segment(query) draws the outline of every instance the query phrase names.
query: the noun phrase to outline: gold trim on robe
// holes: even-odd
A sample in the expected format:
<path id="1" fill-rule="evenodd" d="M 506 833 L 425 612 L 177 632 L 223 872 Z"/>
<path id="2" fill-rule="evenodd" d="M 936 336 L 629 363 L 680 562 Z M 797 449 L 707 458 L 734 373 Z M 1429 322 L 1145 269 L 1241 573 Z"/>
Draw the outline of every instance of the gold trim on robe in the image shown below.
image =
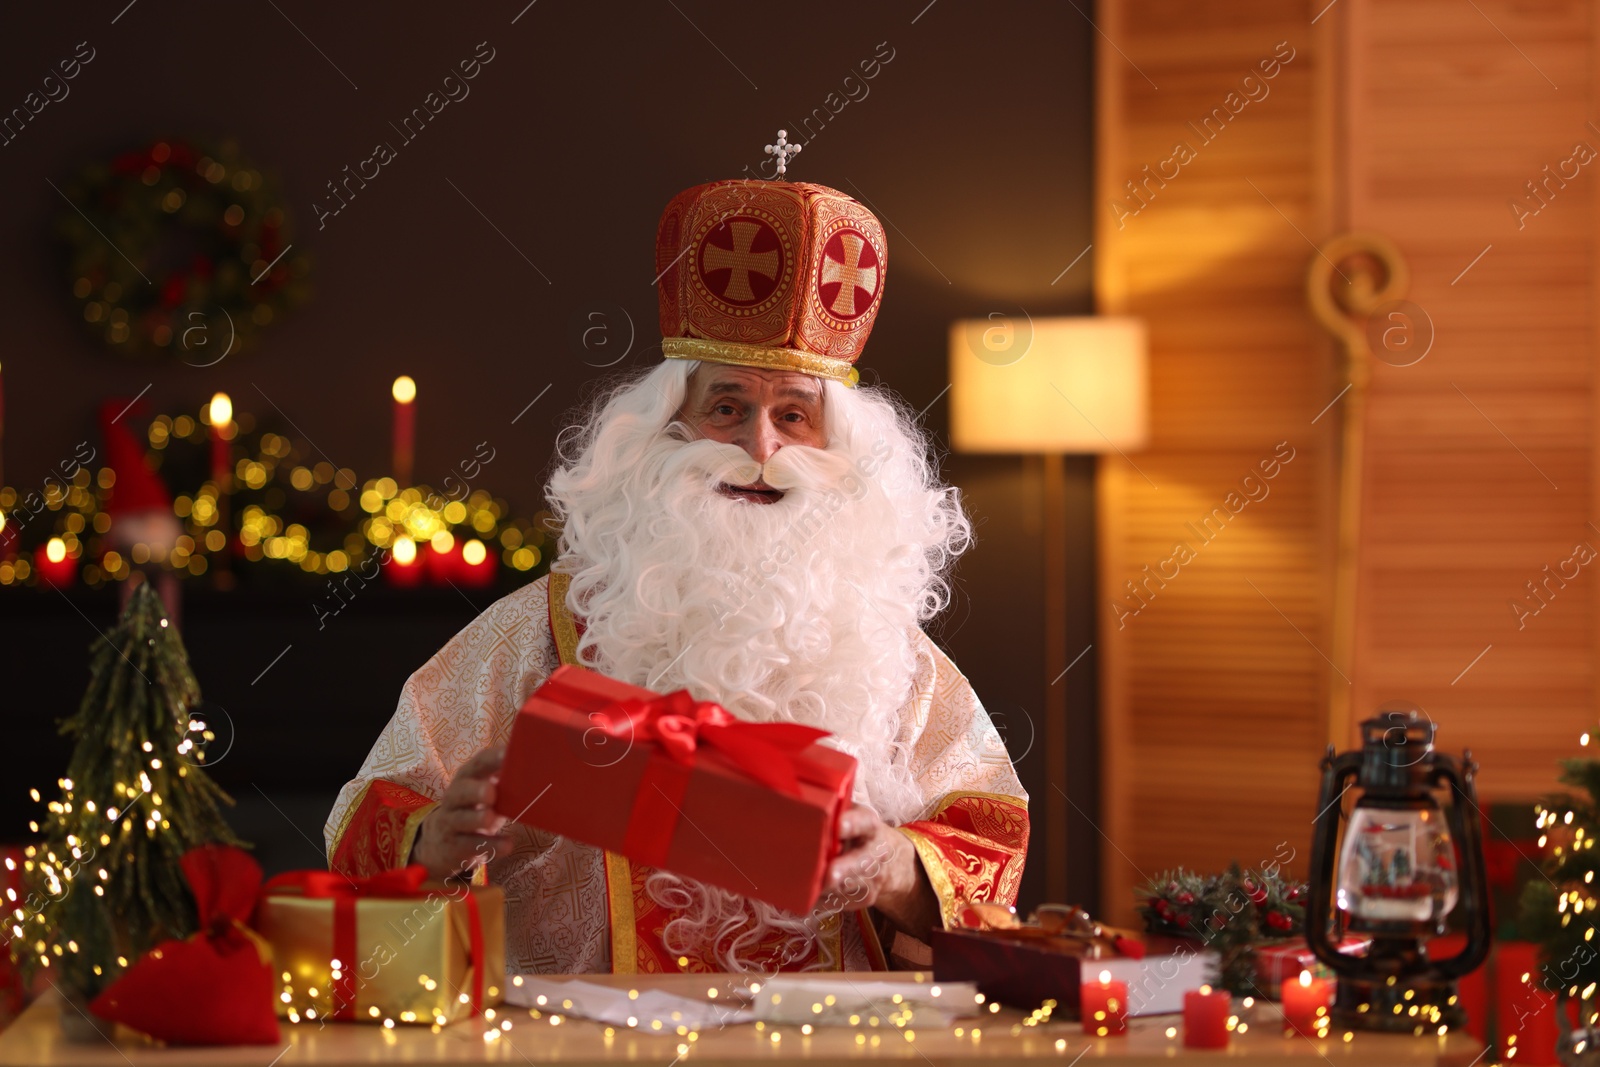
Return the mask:
<path id="1" fill-rule="evenodd" d="M 337 822 L 331 837 L 331 842 L 327 850 L 327 855 L 331 857 L 338 849 L 356 812 L 360 809 L 371 783 L 369 782 L 362 785 L 361 789 L 344 809 Z"/>
<path id="2" fill-rule="evenodd" d="M 634 904 L 630 863 L 625 857 L 606 851 L 605 856 L 606 883 L 611 934 L 612 974 L 637 974 L 637 933 L 634 917 Z M 627 887 L 620 893 L 617 886 Z"/>
<path id="3" fill-rule="evenodd" d="M 551 570 L 548 581 L 548 596 L 550 627 L 560 662 L 564 665 L 584 667 L 577 655 L 579 634 L 576 622 L 567 603 L 567 597 L 571 581 L 570 575 Z"/>
<path id="4" fill-rule="evenodd" d="M 438 802 L 430 802 L 412 812 L 406 821 L 401 845 L 398 854 L 398 867 L 408 864 L 423 822 L 427 815 L 438 806 Z"/>

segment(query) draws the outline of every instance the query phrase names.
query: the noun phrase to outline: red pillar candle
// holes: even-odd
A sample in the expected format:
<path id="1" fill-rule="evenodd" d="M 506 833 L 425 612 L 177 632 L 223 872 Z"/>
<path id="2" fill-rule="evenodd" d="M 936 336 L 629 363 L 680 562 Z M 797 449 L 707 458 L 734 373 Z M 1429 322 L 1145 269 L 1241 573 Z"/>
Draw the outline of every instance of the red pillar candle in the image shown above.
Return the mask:
<path id="1" fill-rule="evenodd" d="M 1304 1036 L 1315 1036 L 1318 1029 L 1320 1017 L 1326 1016 L 1332 1001 L 1333 987 L 1330 981 L 1312 976 L 1308 970 L 1302 970 L 1298 979 L 1281 983 L 1280 997 L 1285 1018 L 1285 1033 L 1298 1033 Z"/>
<path id="2" fill-rule="evenodd" d="M 1097 982 L 1080 984 L 1080 1013 L 1085 1033 L 1101 1037 L 1125 1034 L 1127 1025 L 1128 989 L 1126 982 L 1112 980 L 1109 971 L 1101 971 Z"/>
<path id="3" fill-rule="evenodd" d="M 397 587 L 413 587 L 422 583 L 424 566 L 415 541 L 408 537 L 401 536 L 396 538 L 390 552 L 390 557 L 384 569 L 388 582 Z"/>
<path id="4" fill-rule="evenodd" d="M 1226 1049 L 1229 1043 L 1228 1021 L 1232 1013 L 1232 998 L 1227 992 L 1215 991 L 1208 984 L 1184 994 L 1183 1023 L 1183 1045 L 1188 1048 L 1209 1049 Z"/>
<path id="5" fill-rule="evenodd" d="M 65 543 L 60 537 L 53 537 L 36 551 L 34 561 L 34 568 L 39 581 L 59 588 L 71 585 L 75 578 L 77 570 L 77 560 L 68 554 Z"/>
<path id="6" fill-rule="evenodd" d="M 411 486 L 414 468 L 415 409 L 416 385 L 411 377 L 404 375 L 396 378 L 391 389 L 394 402 L 392 463 L 396 482 L 401 489 Z"/>
<path id="7" fill-rule="evenodd" d="M 460 545 L 447 530 L 435 534 L 428 545 L 426 555 L 426 570 L 430 584 L 440 586 L 459 582 L 462 576 L 462 550 Z"/>
<path id="8" fill-rule="evenodd" d="M 469 587 L 485 588 L 494 585 L 497 571 L 497 558 L 481 540 L 471 539 L 462 546 L 459 572 L 462 584 Z"/>

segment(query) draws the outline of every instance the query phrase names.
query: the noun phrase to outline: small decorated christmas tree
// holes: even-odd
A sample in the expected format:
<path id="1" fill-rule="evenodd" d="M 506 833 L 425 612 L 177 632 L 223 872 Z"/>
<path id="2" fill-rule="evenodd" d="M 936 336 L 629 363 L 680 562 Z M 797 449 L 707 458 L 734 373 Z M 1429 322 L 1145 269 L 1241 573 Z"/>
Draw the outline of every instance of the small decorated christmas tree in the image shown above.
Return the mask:
<path id="1" fill-rule="evenodd" d="M 60 798 L 49 802 L 43 823 L 30 824 L 44 841 L 25 850 L 26 899 L 11 913 L 10 949 L 29 974 L 48 967 L 69 994 L 90 999 L 155 942 L 193 933 L 195 906 L 179 861 L 184 851 L 208 843 L 240 844 L 224 821 L 217 803 L 233 803 L 202 770 L 204 724 L 190 718 L 200 692 L 180 638 L 151 587 L 142 584 L 135 589 L 117 626 L 91 648 L 91 681 L 76 713 L 62 721 L 61 732 L 77 739 L 65 776 L 58 780 Z"/>
<path id="2" fill-rule="evenodd" d="M 1543 878 L 1531 879 L 1523 890 L 1520 927 L 1541 949 L 1540 974 L 1530 977 L 1529 983 L 1562 997 L 1592 1001 L 1600 975 L 1600 938 L 1596 938 L 1595 921 L 1600 902 L 1600 886 L 1595 885 L 1600 869 L 1600 856 L 1595 853 L 1595 839 L 1600 833 L 1600 760 L 1591 756 L 1562 760 L 1560 783 L 1583 792 L 1550 796 L 1536 808 Z M 1585 749 L 1592 745 L 1591 735 L 1585 732 L 1579 741 Z"/>

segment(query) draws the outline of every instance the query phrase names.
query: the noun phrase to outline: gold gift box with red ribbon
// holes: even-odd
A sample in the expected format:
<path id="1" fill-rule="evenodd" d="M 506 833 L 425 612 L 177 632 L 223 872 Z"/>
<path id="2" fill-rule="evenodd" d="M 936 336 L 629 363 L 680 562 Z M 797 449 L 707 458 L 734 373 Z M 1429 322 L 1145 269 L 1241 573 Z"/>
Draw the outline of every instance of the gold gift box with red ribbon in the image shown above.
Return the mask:
<path id="1" fill-rule="evenodd" d="M 349 1021 L 443 1024 L 474 1016 L 502 1001 L 504 978 L 504 900 L 499 887 L 425 883 L 426 869 L 415 865 L 364 879 L 326 871 L 296 871 L 274 877 L 267 884 L 256 909 L 255 928 L 271 944 L 279 987 L 278 1012 L 294 1022 Z"/>
<path id="2" fill-rule="evenodd" d="M 851 802 L 856 759 L 817 743 L 827 732 L 795 723 L 755 723 L 741 720 L 717 704 L 694 700 L 685 689 L 662 695 L 580 667 L 561 666 L 528 698 L 513 726 L 497 792 L 496 809 L 508 817 L 624 856 L 636 863 L 681 874 L 803 915 L 819 898 L 825 866 L 836 855 L 838 819 Z"/>

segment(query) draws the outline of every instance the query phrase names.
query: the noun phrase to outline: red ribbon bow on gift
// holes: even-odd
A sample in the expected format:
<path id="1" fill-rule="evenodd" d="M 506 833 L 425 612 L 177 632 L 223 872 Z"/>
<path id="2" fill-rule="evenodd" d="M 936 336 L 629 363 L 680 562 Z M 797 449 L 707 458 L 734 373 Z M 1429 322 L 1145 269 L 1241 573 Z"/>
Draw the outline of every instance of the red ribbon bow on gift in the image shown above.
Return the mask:
<path id="1" fill-rule="evenodd" d="M 793 723 L 752 723 L 741 720 L 713 701 L 695 701 L 685 688 L 646 700 L 626 700 L 596 714 L 605 733 L 621 740 L 639 740 L 657 743 L 658 750 L 682 766 L 693 767 L 701 743 L 719 750 L 746 774 L 770 788 L 790 796 L 800 796 L 800 785 L 792 757 L 829 733 L 824 730 Z"/>
<path id="2" fill-rule="evenodd" d="M 274 975 L 268 951 L 242 922 L 250 916 L 261 880 L 261 868 L 248 854 L 233 846 L 210 845 L 189 850 L 179 860 L 195 900 L 199 931 L 186 940 L 167 940 L 149 951 L 90 1003 L 90 1010 L 101 1018 L 122 1023 L 164 1042 L 195 1045 L 276 1044 L 280 1039 L 274 1000 Z"/>
<path id="3" fill-rule="evenodd" d="M 801 797 L 800 753 L 829 732 L 795 723 L 753 723 L 741 720 L 716 703 L 694 700 L 685 688 L 667 694 L 610 702 L 589 715 L 603 734 L 630 744 L 638 740 L 654 745 L 633 803 L 622 851 L 638 862 L 654 867 L 665 866 L 689 786 L 690 772 L 699 761 L 702 746 L 715 749 L 747 777 L 790 797 Z M 585 690 L 568 688 L 560 670 L 545 684 L 580 707 L 592 697 Z"/>
<path id="4" fill-rule="evenodd" d="M 358 939 L 356 902 L 364 898 L 404 898 L 422 895 L 422 887 L 427 878 L 427 868 L 421 864 L 413 865 L 364 877 L 351 877 L 331 871 L 301 870 L 277 875 L 266 883 L 265 893 L 296 888 L 306 898 L 330 898 L 334 901 L 333 954 L 343 965 L 338 979 L 333 981 L 333 1010 L 329 1018 L 344 1020 L 355 1018 L 356 1008 Z M 469 891 L 460 898 L 467 908 L 470 958 L 473 966 L 472 1015 L 476 1016 L 482 1009 L 485 981 L 484 971 L 485 955 L 481 917 L 476 896 Z"/>

